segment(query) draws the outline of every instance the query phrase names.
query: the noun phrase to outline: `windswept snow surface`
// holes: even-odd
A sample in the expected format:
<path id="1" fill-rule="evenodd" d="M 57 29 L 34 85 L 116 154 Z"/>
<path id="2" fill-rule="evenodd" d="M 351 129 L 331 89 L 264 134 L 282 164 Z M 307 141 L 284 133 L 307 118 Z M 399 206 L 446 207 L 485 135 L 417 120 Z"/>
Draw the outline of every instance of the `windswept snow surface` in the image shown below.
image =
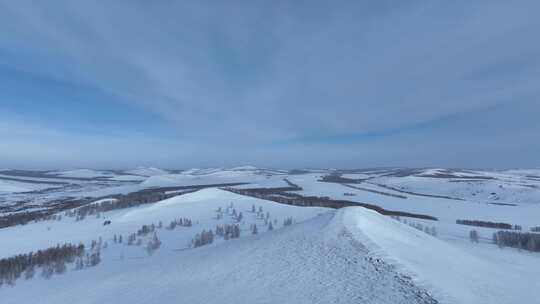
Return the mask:
<path id="1" fill-rule="evenodd" d="M 540 267 L 540 256 L 529 255 L 515 256 L 513 262 L 499 263 L 480 255 L 474 255 L 460 248 L 431 236 L 401 223 L 382 216 L 373 211 L 361 208 L 346 208 L 338 212 L 347 228 L 352 234 L 355 239 L 367 246 L 382 259 L 398 266 L 402 272 L 412 275 L 415 281 L 431 290 L 437 299 L 442 303 L 533 303 L 537 298 L 540 282 L 535 275 Z"/>
<path id="2" fill-rule="evenodd" d="M 534 279 L 535 270 L 521 271 L 525 265 L 536 270 L 540 265 L 540 258 L 533 256 L 515 259 L 513 263 L 500 264 L 423 233 L 390 218 L 360 207 L 350 207 L 336 211 L 323 208 L 294 207 L 242 196 L 216 189 L 207 189 L 163 201 L 153 205 L 104 213 L 101 219 L 88 219 L 78 222 L 71 219 L 35 223 L 0 230 L 0 238 L 8 242 L 1 248 L 3 256 L 11 255 L 14 249 L 33 250 L 65 241 L 89 241 L 101 235 L 110 245 L 102 251 L 102 263 L 96 267 L 54 276 L 48 281 L 38 276 L 32 280 L 18 280 L 15 287 L 3 287 L 0 291 L 3 303 L 162 303 L 170 302 L 207 303 L 438 303 L 533 303 L 540 283 Z M 125 234 L 135 231 L 142 225 L 161 220 L 165 222 L 176 217 L 193 218 L 194 226 L 190 228 L 182 227 L 174 231 L 158 230 L 158 235 L 164 244 L 153 256 L 147 256 L 141 247 L 114 244 L 111 239 L 114 233 Z M 226 241 L 217 239 L 214 244 L 198 248 L 186 248 L 187 244 L 196 232 L 213 227 L 218 223 L 231 222 L 229 218 L 221 220 L 214 218 L 215 210 L 231 203 L 244 214 L 241 239 Z M 277 225 L 275 231 L 269 231 L 249 211 L 253 205 L 268 211 L 275 219 L 293 216 L 297 223 L 291 226 Z M 248 226 L 258 222 L 260 231 L 259 235 L 250 235 Z M 101 226 L 104 219 L 111 220 L 111 225 Z"/>
<path id="3" fill-rule="evenodd" d="M 88 242 L 101 236 L 106 240 L 112 239 L 114 234 L 127 234 L 135 232 L 145 224 L 156 224 L 161 220 L 165 225 L 175 218 L 188 217 L 199 223 L 178 238 L 173 248 L 184 248 L 194 235 L 204 229 L 215 228 L 216 224 L 235 223 L 228 217 L 222 221 L 216 221 L 216 211 L 220 206 L 223 210 L 232 202 L 238 212 L 243 212 L 245 220 L 244 228 L 249 234 L 249 226 L 250 222 L 261 224 L 259 220 L 251 219 L 254 215 L 250 212 L 253 205 L 264 208 L 264 213 L 268 212 L 273 220 L 277 220 L 276 227 L 281 226 L 283 221 L 287 217 L 291 217 L 296 221 L 302 221 L 330 210 L 326 208 L 305 208 L 280 204 L 273 202 L 238 195 L 230 192 L 213 188 L 199 191 L 161 201 L 157 203 L 102 213 L 100 217 L 90 216 L 83 221 L 78 222 L 73 218 L 66 217 L 61 221 L 43 221 L 20 226 L 14 226 L 0 229 L 0 239 L 3 243 L 0 247 L 0 258 L 14 255 L 21 252 L 28 252 L 53 246 L 59 243 L 68 242 L 76 243 L 81 242 Z M 103 226 L 104 220 L 111 220 L 112 224 L 108 226 Z M 258 227 L 264 231 L 263 227 Z"/>
<path id="4" fill-rule="evenodd" d="M 241 167 L 229 169 L 216 168 L 187 170 L 177 173 L 140 168 L 137 175 L 117 175 L 105 181 L 60 179 L 37 177 L 15 177 L 43 182 L 51 180 L 70 184 L 53 191 L 25 194 L 2 192 L 0 203 L 6 205 L 27 199 L 31 205 L 59 197 L 107 197 L 154 187 L 179 186 L 247 182 L 241 188 L 286 187 L 285 178 L 304 189 L 293 193 L 374 204 L 386 209 L 431 215 L 440 219 L 436 221 L 407 218 L 408 223 L 421 223 L 438 231 L 436 238 L 400 222 L 360 207 L 353 207 L 337 210 L 291 206 L 240 195 L 217 189 L 206 189 L 147 205 L 101 213 L 100 218 L 89 216 L 82 222 L 66 216 L 60 221 L 43 221 L 0 229 L 0 258 L 42 249 L 66 242 L 88 244 L 101 236 L 109 245 L 102 253 L 102 263 L 96 267 L 54 276 L 49 280 L 41 279 L 38 270 L 33 280 L 18 279 L 15 287 L 0 287 L 0 303 L 160 303 L 164 302 L 211 303 L 432 303 L 534 303 L 538 302 L 540 254 L 511 248 L 498 249 L 490 239 L 498 229 L 457 225 L 456 219 L 465 219 L 503 222 L 523 226 L 523 231 L 540 224 L 540 199 L 538 170 L 484 171 L 433 169 L 399 169 L 349 170 L 343 177 L 363 180 L 347 184 L 320 182 L 321 177 L 335 171 L 314 170 L 293 174 L 278 170 Z M 129 246 L 112 243 L 114 234 L 126 236 L 144 225 L 161 222 L 166 226 L 172 219 L 190 217 L 195 225 L 172 230 L 162 229 L 156 230 L 163 246 L 150 257 L 141 246 Z M 213 244 L 195 249 L 187 247 L 193 237 L 204 229 L 214 229 L 217 224 L 236 223 L 230 214 L 221 219 L 216 218 L 216 210 L 231 205 L 243 214 L 240 239 L 227 241 L 217 237 Z M 16 187 L 48 187 L 43 183 L 23 183 L 0 179 L 0 188 L 16 192 Z M 272 232 L 251 210 L 253 205 L 269 213 L 275 228 Z M 471 244 L 468 235 L 473 228 L 480 234 L 480 244 Z M 251 224 L 258 224 L 259 235 L 250 235 Z M 283 226 L 283 219 L 294 218 L 294 226 Z M 141 182 L 114 181 L 115 178 Z M 103 225 L 105 220 L 111 220 L 111 225 Z"/>
<path id="5" fill-rule="evenodd" d="M 41 223 L 15 228 L 32 230 L 36 239 L 42 240 L 45 233 L 56 240 L 46 240 L 50 243 L 77 235 L 87 238 L 103 234 L 110 244 L 102 253 L 104 262 L 94 268 L 70 272 L 45 280 L 38 278 L 28 281 L 19 280 L 15 287 L 1 289 L 2 303 L 163 303 L 171 302 L 190 303 L 402 303 L 436 303 L 425 290 L 415 285 L 409 278 L 396 272 L 395 267 L 373 257 L 367 247 L 355 240 L 332 211 L 322 208 L 307 208 L 288 206 L 239 196 L 213 188 L 167 200 L 151 206 L 114 213 L 107 217 L 113 223 L 103 229 L 96 221 L 66 222 L 51 222 L 47 231 Z M 212 218 L 215 208 L 231 202 L 242 212 L 249 222 L 256 221 L 248 211 L 253 204 L 263 207 L 274 217 L 292 216 L 299 220 L 298 224 L 269 231 L 260 226 L 260 234 L 254 236 L 245 231 L 239 240 L 219 241 L 211 245 L 194 249 L 185 248 L 186 241 L 203 227 L 211 227 L 219 221 Z M 128 231 L 150 221 L 175 216 L 186 216 L 198 221 L 192 228 L 181 228 L 177 231 L 158 230 L 164 246 L 152 256 L 146 257 L 141 249 L 111 243 L 109 229 Z M 50 231 L 66 231 L 59 225 L 70 225 L 71 236 L 54 233 Z M 26 246 L 30 248 L 37 245 L 18 239 L 16 247 Z"/>

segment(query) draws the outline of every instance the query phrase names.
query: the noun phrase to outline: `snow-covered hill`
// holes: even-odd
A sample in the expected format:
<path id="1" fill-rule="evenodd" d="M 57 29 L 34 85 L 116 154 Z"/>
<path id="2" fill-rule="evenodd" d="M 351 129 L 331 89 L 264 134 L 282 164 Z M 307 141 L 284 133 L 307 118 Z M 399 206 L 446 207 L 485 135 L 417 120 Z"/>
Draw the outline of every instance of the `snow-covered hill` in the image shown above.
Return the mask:
<path id="1" fill-rule="evenodd" d="M 56 177 L 52 174 L 15 172 L 0 175 L 0 182 L 23 187 L 36 187 L 33 193 L 4 192 L 2 206 L 13 206 L 2 214 L 12 215 L 25 204 L 16 203 L 15 198 L 32 198 L 28 203 L 33 208 L 20 211 L 47 210 L 48 204 L 38 205 L 38 200 L 53 200 L 63 196 L 100 198 L 93 206 L 110 201 L 111 195 L 144 191 L 182 195 L 155 202 L 150 201 L 138 206 L 82 215 L 75 209 L 59 213 L 53 218 L 0 229 L 0 259 L 44 249 L 65 243 L 85 243 L 88 253 L 95 253 L 90 244 L 100 239 L 101 264 L 75 271 L 75 263 L 68 264 L 65 274 L 56 274 L 47 280 L 41 277 L 41 267 L 37 268 L 33 280 L 18 279 L 12 287 L 5 284 L 0 288 L 1 303 L 155 303 L 176 301 L 194 303 L 454 303 L 534 303 L 540 283 L 536 278 L 540 263 L 539 253 L 509 248 L 500 249 L 490 240 L 496 228 L 459 225 L 455 220 L 464 219 L 500 222 L 521 226 L 524 231 L 540 225 L 537 182 L 531 171 L 483 171 L 432 169 L 374 169 L 341 173 L 342 179 L 323 181 L 325 176 L 336 174 L 335 170 L 299 170 L 290 174 L 280 170 L 241 167 L 229 169 L 193 169 L 175 173 L 163 172 L 151 176 L 131 175 L 110 171 L 112 176 L 92 178 L 95 172 L 79 171 Z M 299 207 L 237 194 L 214 187 L 185 194 L 182 187 L 225 183 L 247 183 L 234 188 L 279 188 L 294 194 L 376 205 L 383 209 L 435 216 L 437 221 L 414 218 L 393 219 L 362 207 L 350 207 L 337 210 L 318 207 Z M 228 239 L 215 235 L 212 244 L 191 248 L 192 241 L 203 232 L 227 226 L 239 225 L 239 238 Z M 480 194 L 470 195 L 465 185 L 479 194 L 497 188 L 499 199 L 484 200 Z M 128 237 L 144 226 L 153 227 L 153 233 L 136 235 L 132 245 L 126 245 Z M 162 244 L 151 256 L 145 248 L 152 240 L 154 231 Z M 177 219 L 189 219 L 192 225 L 166 228 Z M 468 238 L 472 229 L 479 234 L 479 243 L 471 243 Z M 408 226 L 423 225 L 434 236 Z M 527 201 L 519 187 L 530 189 Z M 124 240 L 121 244 L 113 240 L 121 235 Z"/>
<path id="2" fill-rule="evenodd" d="M 89 218 L 82 221 L 66 218 L 59 221 L 47 221 L 0 230 L 0 237 L 7 242 L 2 248 L 2 256 L 9 256 L 20 250 L 29 251 L 63 242 L 90 241 L 101 236 L 108 246 L 102 249 L 102 263 L 98 266 L 54 276 L 49 281 L 38 277 L 31 280 L 18 280 L 15 286 L 1 289 L 3 303 L 104 303 L 117 302 L 142 303 L 159 303 L 180 300 L 192 303 L 269 303 L 437 303 L 505 303 L 526 302 L 533 299 L 540 284 L 537 280 L 525 281 L 524 276 L 532 272 L 517 272 L 523 264 L 533 262 L 532 267 L 540 266 L 540 259 L 530 258 L 512 265 L 495 265 L 491 261 L 419 231 L 390 218 L 360 207 L 345 208 L 335 212 L 329 209 L 296 207 L 245 197 L 215 189 L 209 189 L 167 200 L 148 206 L 103 213 L 100 218 Z M 166 222 L 179 216 L 192 218 L 194 226 L 170 231 L 163 228 L 156 230 L 163 246 L 150 257 L 141 247 L 113 243 L 113 234 L 127 234 L 149 223 Z M 225 208 L 231 204 L 244 215 L 241 239 L 226 241 L 219 239 L 213 244 L 197 248 L 188 248 L 189 240 L 203 229 L 210 229 L 219 223 L 234 222 L 231 218 L 215 219 L 215 211 L 220 207 Z M 272 219 L 279 219 L 275 230 L 270 231 L 251 212 L 253 205 L 270 213 Z M 295 217 L 295 226 L 281 226 L 281 220 L 286 217 Z M 251 234 L 248 227 L 255 223 L 259 223 L 260 231 L 256 236 Z M 111 220 L 111 225 L 102 226 L 104 220 Z"/>
<path id="3" fill-rule="evenodd" d="M 62 241 L 73 241 L 77 238 L 87 241 L 100 235 L 110 244 L 103 252 L 103 262 L 97 267 L 80 271 L 72 271 L 45 281 L 41 278 L 17 282 L 17 286 L 1 290 L 6 303 L 32 302 L 49 303 L 93 303 L 108 302 L 157 303 L 178 300 L 194 303 L 230 303 L 234 302 L 257 303 L 277 302 L 282 303 L 351 303 L 359 301 L 365 303 L 434 303 L 429 295 L 405 276 L 396 272 L 394 267 L 371 257 L 369 249 L 353 239 L 332 211 L 319 208 L 305 208 L 289 206 L 239 196 L 231 193 L 210 189 L 161 202 L 152 206 L 117 212 L 104 216 L 101 220 L 93 219 L 77 222 L 67 219 L 55 222 L 46 222 L 8 229 L 0 232 L 11 240 L 3 250 L 3 255 L 12 253 L 7 247 L 30 250 Z M 210 228 L 221 221 L 213 218 L 216 209 L 231 203 L 244 213 L 246 221 L 242 224 L 243 230 L 253 223 L 262 222 L 249 213 L 254 204 L 271 214 L 271 218 L 293 217 L 298 224 L 269 231 L 262 224 L 258 235 L 247 234 L 237 240 L 223 241 L 201 248 L 186 249 L 189 239 L 204 227 Z M 163 229 L 158 232 L 164 245 L 157 253 L 148 258 L 142 249 L 112 243 L 112 234 L 132 231 L 144 223 L 167 220 L 183 215 L 197 221 L 193 227 L 170 232 Z M 17 237 L 17 233 L 35 236 L 35 242 L 27 242 Z M 101 226 L 101 221 L 106 219 L 113 221 L 110 226 Z M 24 289 L 32 292 L 20 292 Z"/>
<path id="4" fill-rule="evenodd" d="M 165 170 L 153 167 L 141 167 L 132 170 L 128 170 L 123 173 L 125 173 L 129 175 L 133 175 L 146 176 L 148 177 L 168 174 L 169 172 Z"/>

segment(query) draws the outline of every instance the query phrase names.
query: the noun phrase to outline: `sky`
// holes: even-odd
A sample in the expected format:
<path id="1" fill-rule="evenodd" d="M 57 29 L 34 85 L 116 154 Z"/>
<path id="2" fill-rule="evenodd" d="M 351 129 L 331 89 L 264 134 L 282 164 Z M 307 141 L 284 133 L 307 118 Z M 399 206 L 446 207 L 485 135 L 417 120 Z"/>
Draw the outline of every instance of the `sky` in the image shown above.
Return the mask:
<path id="1" fill-rule="evenodd" d="M 387 166 L 477 168 L 540 167 L 540 22 L 538 1 L 279 1 L 206 1 L 138 0 L 52 1 L 0 0 L 0 168 L 44 169 L 61 168 L 125 168 L 141 166 L 176 168 L 250 165 L 287 168 L 314 167 L 354 168 Z"/>

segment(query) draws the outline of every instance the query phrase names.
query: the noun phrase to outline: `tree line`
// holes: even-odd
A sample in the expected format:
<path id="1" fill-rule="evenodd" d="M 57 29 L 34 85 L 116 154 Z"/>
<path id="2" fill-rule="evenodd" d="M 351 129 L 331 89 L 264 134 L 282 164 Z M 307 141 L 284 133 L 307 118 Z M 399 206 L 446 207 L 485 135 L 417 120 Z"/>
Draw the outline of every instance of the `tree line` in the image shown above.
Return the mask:
<path id="1" fill-rule="evenodd" d="M 54 273 L 61 274 L 66 271 L 66 263 L 73 263 L 75 259 L 80 258 L 84 255 L 85 249 L 83 244 L 76 245 L 70 244 L 65 244 L 61 246 L 59 245 L 43 250 L 39 250 L 36 252 L 32 252 L 25 254 L 20 254 L 12 257 L 0 259 L 0 287 L 4 284 L 13 285 L 16 280 L 24 273 L 25 279 L 33 279 L 35 272 L 35 268 L 42 267 L 42 277 L 49 279 Z"/>
<path id="2" fill-rule="evenodd" d="M 525 232 L 525 233 L 520 232 L 508 231 L 499 231 L 493 234 L 493 242 L 500 247 L 515 247 L 513 248 L 523 249 L 535 252 L 540 252 L 540 234 L 534 233 Z"/>
<path id="3" fill-rule="evenodd" d="M 6 215 L 0 216 L 0 228 L 3 228 L 18 225 L 24 225 L 32 221 L 36 222 L 40 220 L 48 219 L 54 214 L 66 210 L 79 207 L 90 202 L 90 200 L 86 198 L 74 200 L 75 199 L 65 199 L 52 201 L 47 203 L 48 209 L 44 210 L 24 211 L 13 213 Z"/>
<path id="4" fill-rule="evenodd" d="M 401 217 L 397 216 L 391 216 L 391 218 L 408 225 L 411 227 L 430 235 L 434 236 L 432 237 L 437 237 L 438 233 L 436 227 L 434 226 L 429 227 L 428 225 L 423 226 L 423 224 L 411 221 L 407 221 L 407 219 L 401 219 Z"/>
<path id="5" fill-rule="evenodd" d="M 458 219 L 457 221 L 456 219 L 456 224 L 466 225 L 470 226 L 483 227 L 500 229 L 517 230 L 522 230 L 522 227 L 519 225 L 512 225 L 507 223 L 499 222 L 484 221 L 476 220 L 468 220 Z"/>
<path id="6" fill-rule="evenodd" d="M 294 187 L 283 187 L 288 190 L 283 190 L 283 188 L 249 188 L 245 189 L 231 188 L 221 188 L 224 190 L 238 194 L 258 198 L 272 201 L 283 204 L 298 206 L 320 207 L 324 207 L 336 209 L 352 206 L 358 206 L 373 210 L 383 215 L 409 217 L 430 220 L 438 220 L 436 217 L 428 215 L 407 212 L 388 210 L 376 205 L 366 203 L 343 200 L 337 200 L 327 197 L 309 196 L 305 196 L 295 193 L 285 192 L 288 191 L 297 191 L 295 190 L 289 190 Z"/>

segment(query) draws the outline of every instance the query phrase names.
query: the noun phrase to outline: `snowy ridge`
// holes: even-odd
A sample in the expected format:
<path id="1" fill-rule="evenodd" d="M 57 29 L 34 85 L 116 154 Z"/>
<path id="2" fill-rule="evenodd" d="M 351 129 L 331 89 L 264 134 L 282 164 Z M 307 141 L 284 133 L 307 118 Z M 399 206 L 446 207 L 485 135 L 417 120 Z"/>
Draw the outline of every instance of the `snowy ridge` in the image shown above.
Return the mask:
<path id="1" fill-rule="evenodd" d="M 441 303 L 514 303 L 534 297 L 534 291 L 523 285 L 512 283 L 520 280 L 519 273 L 509 273 L 479 257 L 471 255 L 459 248 L 399 222 L 380 215 L 373 211 L 361 208 L 352 207 L 339 210 L 336 216 L 351 233 L 356 240 L 368 247 L 371 252 L 382 259 L 394 265 L 403 272 L 413 277 L 414 281 L 430 290 Z"/>
<path id="2" fill-rule="evenodd" d="M 173 216 L 175 212 L 201 220 L 200 225 L 212 224 L 216 221 L 209 218 L 215 207 L 221 204 L 216 198 L 233 201 L 237 208 L 248 208 L 255 202 L 276 216 L 283 215 L 307 216 L 311 213 L 311 218 L 294 225 L 271 231 L 262 231 L 257 235 L 247 235 L 237 240 L 225 241 L 195 249 L 176 250 L 181 243 L 178 238 L 188 239 L 194 231 L 187 229 L 177 232 L 170 232 L 168 237 L 162 232 L 163 248 L 151 257 L 129 254 L 128 248 L 137 252 L 137 248 L 114 245 L 103 251 L 104 264 L 82 271 L 72 271 L 47 281 L 40 279 L 17 282 L 17 287 L 0 290 L 4 303 L 160 303 L 180 301 L 184 303 L 310 303 L 365 303 L 380 304 L 409 303 L 430 304 L 436 303 L 425 290 L 414 285 L 411 280 L 395 271 L 394 267 L 373 258 L 365 246 L 355 240 L 345 231 L 341 217 L 334 217 L 334 212 L 318 208 L 293 207 L 239 196 L 216 189 L 209 189 L 181 197 L 167 200 L 151 206 L 120 212 L 110 217 L 113 227 L 129 226 L 135 227 L 152 219 L 162 218 L 166 215 Z M 88 234 L 100 221 L 89 220 L 72 227 L 86 230 Z M 119 250 L 126 250 L 126 259 L 119 259 Z M 109 227 L 98 226 L 102 235 Z M 53 223 L 46 223 L 54 230 Z M 24 289 L 32 292 L 20 292 Z"/>

